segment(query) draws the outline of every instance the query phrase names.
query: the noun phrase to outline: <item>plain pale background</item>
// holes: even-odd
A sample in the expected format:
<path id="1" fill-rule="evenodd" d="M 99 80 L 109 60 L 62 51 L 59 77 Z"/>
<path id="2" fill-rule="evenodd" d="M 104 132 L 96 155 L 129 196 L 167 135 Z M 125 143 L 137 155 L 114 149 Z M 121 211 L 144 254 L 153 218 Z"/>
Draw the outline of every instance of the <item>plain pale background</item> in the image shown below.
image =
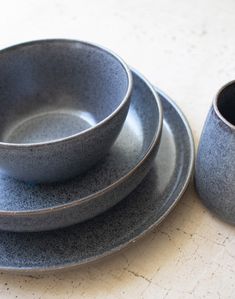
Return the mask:
<path id="1" fill-rule="evenodd" d="M 235 1 L 231 0 L 177 0 L 163 0 L 79 1 L 31 1 L 25 0 L 19 1 L 1 0 L 0 5 L 0 48 L 17 43 L 34 39 L 49 38 L 69 38 L 86 40 L 104 45 L 116 52 L 125 59 L 127 63 L 139 70 L 152 82 L 172 97 L 181 108 L 189 120 L 197 144 L 205 117 L 214 95 L 221 85 L 235 78 Z M 66 272 L 35 277 L 4 274 L 0 274 L 0 298 L 124 298 L 165 298 L 169 299 L 182 298 L 235 298 L 235 228 L 218 220 L 203 207 L 191 186 L 175 209 L 160 226 L 132 246 L 116 255 L 105 259 L 93 265 Z"/>

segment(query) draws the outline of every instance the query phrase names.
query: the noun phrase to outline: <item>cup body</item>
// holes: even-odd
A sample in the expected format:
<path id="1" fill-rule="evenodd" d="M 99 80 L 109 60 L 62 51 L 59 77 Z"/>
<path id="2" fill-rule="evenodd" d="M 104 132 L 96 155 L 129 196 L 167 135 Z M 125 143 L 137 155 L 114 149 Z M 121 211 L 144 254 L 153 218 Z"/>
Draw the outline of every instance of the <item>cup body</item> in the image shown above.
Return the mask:
<path id="1" fill-rule="evenodd" d="M 207 117 L 200 140 L 195 168 L 195 183 L 196 189 L 200 197 L 206 206 L 224 220 L 233 224 L 235 224 L 235 81 L 234 81 L 227 84 L 220 89 L 214 100 Z"/>

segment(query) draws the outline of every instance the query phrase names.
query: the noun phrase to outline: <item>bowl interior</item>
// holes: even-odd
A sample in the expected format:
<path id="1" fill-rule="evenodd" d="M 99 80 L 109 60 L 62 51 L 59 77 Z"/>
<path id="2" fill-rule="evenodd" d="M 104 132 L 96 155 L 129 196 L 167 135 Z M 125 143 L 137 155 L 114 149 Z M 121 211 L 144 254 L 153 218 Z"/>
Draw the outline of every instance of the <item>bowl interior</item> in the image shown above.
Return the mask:
<path id="1" fill-rule="evenodd" d="M 128 75 L 124 66 L 115 56 L 103 49 L 92 45 L 76 41 L 54 40 L 48 40 L 23 44 L 0 51 L 0 142 L 27 144 L 50 141 L 71 136 L 89 128 L 100 122 L 113 113 L 124 100 L 129 86 Z"/>

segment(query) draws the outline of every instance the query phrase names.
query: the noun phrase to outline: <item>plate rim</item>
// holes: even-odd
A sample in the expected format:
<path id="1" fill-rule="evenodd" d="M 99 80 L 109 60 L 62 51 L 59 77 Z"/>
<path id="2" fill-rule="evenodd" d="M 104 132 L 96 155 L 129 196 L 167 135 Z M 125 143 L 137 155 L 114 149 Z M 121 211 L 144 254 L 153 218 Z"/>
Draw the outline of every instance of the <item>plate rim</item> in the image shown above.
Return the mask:
<path id="1" fill-rule="evenodd" d="M 182 187 L 178 193 L 174 201 L 160 217 L 140 233 L 139 233 L 134 237 L 127 241 L 99 255 L 87 258 L 82 261 L 77 263 L 73 262 L 52 266 L 47 267 L 45 266 L 41 266 L 19 267 L 15 266 L 5 267 L 0 266 L 0 270 L 4 272 L 29 273 L 38 273 L 36 274 L 52 272 L 62 270 L 70 270 L 97 262 L 101 261 L 104 258 L 112 255 L 131 245 L 145 236 L 150 231 L 161 223 L 174 208 L 179 201 L 182 196 L 185 192 L 189 184 L 192 177 L 194 167 L 195 155 L 195 145 L 191 128 L 185 116 L 181 110 L 175 102 L 157 87 L 154 87 L 157 93 L 165 99 L 175 110 L 179 114 L 180 118 L 186 129 L 189 142 L 189 151 L 190 149 L 189 162 L 186 176 Z M 138 72 L 136 73 L 142 77 Z"/>

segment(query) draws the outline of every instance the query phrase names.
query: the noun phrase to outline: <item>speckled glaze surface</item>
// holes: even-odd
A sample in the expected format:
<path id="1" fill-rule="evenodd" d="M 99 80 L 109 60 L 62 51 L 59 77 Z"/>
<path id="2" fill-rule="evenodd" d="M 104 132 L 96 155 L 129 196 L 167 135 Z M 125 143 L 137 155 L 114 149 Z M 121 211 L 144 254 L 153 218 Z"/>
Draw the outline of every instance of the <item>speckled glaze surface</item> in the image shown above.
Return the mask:
<path id="1" fill-rule="evenodd" d="M 27 233 L 0 232 L 0 266 L 1 270 L 24 271 L 33 271 L 33 272 L 68 268 L 94 261 L 119 250 L 131 243 L 144 234 L 163 220 L 175 205 L 182 195 L 188 184 L 191 176 L 194 160 L 194 147 L 191 132 L 184 117 L 176 106 L 162 93 L 158 91 L 163 104 L 164 114 L 163 136 L 162 137 L 158 155 L 151 170 L 144 180 L 127 198 L 105 213 L 85 222 L 70 227 L 49 232 Z"/>
<path id="2" fill-rule="evenodd" d="M 129 112 L 126 121 L 118 139 L 105 159 L 85 174 L 68 181 L 54 184 L 27 184 L 4 176 L 0 176 L 0 229 L 12 231 L 37 231 L 48 230 L 63 227 L 89 219 L 113 206 L 130 193 L 142 180 L 149 170 L 157 152 L 161 136 L 162 124 L 162 109 L 159 97 L 150 84 L 140 75 L 133 72 L 134 83 Z"/>
<path id="3" fill-rule="evenodd" d="M 14 46 L 0 51 L 0 103 L 1 107 L 0 116 L 0 173 L 25 181 L 34 183 L 62 181 L 80 174 L 89 168 L 106 155 L 120 132 L 128 111 L 132 86 L 132 78 L 130 70 L 121 59 L 104 48 L 84 42 L 69 40 L 40 40 Z"/>
<path id="4" fill-rule="evenodd" d="M 233 81 L 221 88 L 216 97 L 208 114 L 200 140 L 196 162 L 195 171 L 195 183 L 198 194 L 206 206 L 224 220 L 233 224 L 235 224 L 235 143 L 235 81 Z"/>

